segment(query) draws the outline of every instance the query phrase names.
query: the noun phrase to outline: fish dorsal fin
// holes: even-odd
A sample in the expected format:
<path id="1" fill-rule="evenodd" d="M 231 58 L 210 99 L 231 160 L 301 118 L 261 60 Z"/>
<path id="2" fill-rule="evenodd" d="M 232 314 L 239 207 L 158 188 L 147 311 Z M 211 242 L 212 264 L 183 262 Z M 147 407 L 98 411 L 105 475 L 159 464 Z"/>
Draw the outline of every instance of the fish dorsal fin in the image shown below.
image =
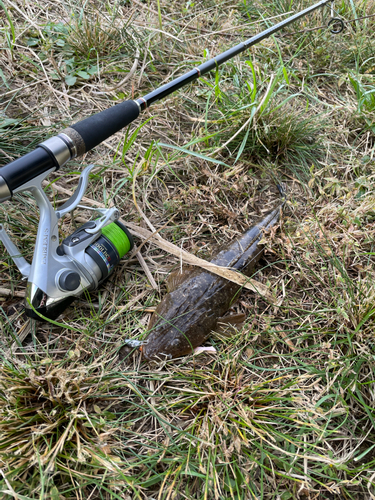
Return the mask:
<path id="1" fill-rule="evenodd" d="M 167 291 L 168 293 L 172 292 L 177 289 L 180 284 L 187 279 L 187 277 L 191 274 L 192 268 L 191 266 L 184 266 L 182 267 L 182 271 L 181 273 L 181 269 L 176 270 L 171 273 L 168 277 L 167 282 Z"/>
<path id="2" fill-rule="evenodd" d="M 243 313 L 234 313 L 223 317 L 219 317 L 217 321 L 217 327 L 215 328 L 215 332 L 221 335 L 230 336 L 238 330 L 242 328 L 246 320 L 246 315 Z"/>

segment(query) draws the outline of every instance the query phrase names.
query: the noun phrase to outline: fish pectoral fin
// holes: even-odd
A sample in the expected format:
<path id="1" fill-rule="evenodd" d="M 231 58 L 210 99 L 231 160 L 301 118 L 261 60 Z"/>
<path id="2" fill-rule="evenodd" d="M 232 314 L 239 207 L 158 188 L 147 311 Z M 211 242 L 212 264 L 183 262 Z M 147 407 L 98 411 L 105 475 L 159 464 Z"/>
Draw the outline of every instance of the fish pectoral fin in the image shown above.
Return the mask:
<path id="1" fill-rule="evenodd" d="M 228 337 L 235 333 L 238 330 L 242 328 L 246 320 L 246 315 L 243 313 L 239 313 L 237 314 L 233 314 L 226 316 L 218 318 L 217 325 L 215 329 L 215 332 L 221 335 L 228 336 Z"/>
<path id="2" fill-rule="evenodd" d="M 170 293 L 177 289 L 182 282 L 188 277 L 191 272 L 191 266 L 183 266 L 182 271 L 182 273 L 180 269 L 173 272 L 169 274 L 167 281 L 167 292 Z"/>

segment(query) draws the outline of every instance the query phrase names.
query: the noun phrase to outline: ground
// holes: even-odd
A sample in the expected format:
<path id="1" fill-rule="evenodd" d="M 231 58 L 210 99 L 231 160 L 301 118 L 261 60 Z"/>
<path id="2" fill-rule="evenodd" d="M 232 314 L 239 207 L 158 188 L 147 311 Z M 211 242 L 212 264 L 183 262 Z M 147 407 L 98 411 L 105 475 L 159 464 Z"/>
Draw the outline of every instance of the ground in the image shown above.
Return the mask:
<path id="1" fill-rule="evenodd" d="M 276 185 L 283 184 L 288 197 L 278 229 L 265 237 L 266 252 L 253 278 L 269 288 L 273 301 L 245 289 L 232 310 L 246 313 L 246 325 L 228 335 L 213 332 L 205 345 L 215 347 L 217 352 L 192 355 L 159 364 L 146 364 L 139 352 L 124 348 L 125 339 L 145 340 L 151 313 L 166 293 L 168 274 L 182 263 L 176 255 L 148 240 L 141 249 L 148 273 L 133 252 L 125 256 L 108 281 L 95 293 L 76 301 L 55 323 L 39 323 L 26 319 L 21 306 L 26 284 L 4 249 L 0 262 L 1 349 L 0 386 L 0 482 L 3 498 L 88 499 L 371 499 L 375 498 L 374 325 L 375 271 L 374 267 L 375 39 L 373 34 L 375 2 L 351 0 L 334 3 L 334 15 L 344 20 L 346 29 L 336 36 L 329 31 L 330 8 L 319 9 L 144 111 L 138 120 L 87 154 L 50 175 L 44 189 L 57 208 L 74 190 L 83 167 L 94 162 L 85 205 L 117 206 L 128 226 L 159 230 L 163 239 L 207 261 L 223 243 L 235 238 L 281 201 Z M 312 2 L 188 1 L 53 2 L 0 1 L 1 65 L 0 160 L 2 166 L 75 122 L 126 99 L 136 99 L 304 7 Z M 1 220 L 27 259 L 31 260 L 39 218 L 35 202 L 27 193 L 1 205 Z M 93 214 L 90 210 L 78 209 L 62 220 L 60 232 L 62 239 Z"/>

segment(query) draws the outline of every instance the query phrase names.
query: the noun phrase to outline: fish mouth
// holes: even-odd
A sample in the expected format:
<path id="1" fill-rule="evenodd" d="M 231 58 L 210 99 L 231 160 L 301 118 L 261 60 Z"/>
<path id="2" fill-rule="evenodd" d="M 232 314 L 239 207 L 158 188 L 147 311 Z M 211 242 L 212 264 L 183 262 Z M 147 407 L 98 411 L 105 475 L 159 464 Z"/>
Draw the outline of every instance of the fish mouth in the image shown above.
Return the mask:
<path id="1" fill-rule="evenodd" d="M 161 362 L 166 361 L 173 358 L 171 353 L 163 352 L 163 348 L 159 348 L 156 350 L 157 349 L 148 348 L 147 344 L 146 344 L 142 346 L 142 356 L 148 361 L 152 361 Z"/>
<path id="2" fill-rule="evenodd" d="M 151 335 L 142 347 L 142 354 L 146 360 L 151 360 L 160 362 L 185 356 L 192 353 L 195 347 L 191 342 L 185 332 L 181 334 L 178 329 L 165 331 L 163 336 L 154 331 L 155 337 L 151 334 Z"/>
<path id="3" fill-rule="evenodd" d="M 185 325 L 180 322 L 184 318 L 188 324 L 191 320 L 190 315 L 192 310 L 190 309 L 184 313 L 180 313 L 171 317 L 170 312 L 159 313 L 157 321 L 150 327 L 147 335 L 145 344 L 143 345 L 142 354 L 146 360 L 152 360 L 161 362 L 184 356 L 193 352 L 195 346 L 193 344 L 194 342 L 191 337 L 192 329 L 194 322 L 186 331 Z"/>

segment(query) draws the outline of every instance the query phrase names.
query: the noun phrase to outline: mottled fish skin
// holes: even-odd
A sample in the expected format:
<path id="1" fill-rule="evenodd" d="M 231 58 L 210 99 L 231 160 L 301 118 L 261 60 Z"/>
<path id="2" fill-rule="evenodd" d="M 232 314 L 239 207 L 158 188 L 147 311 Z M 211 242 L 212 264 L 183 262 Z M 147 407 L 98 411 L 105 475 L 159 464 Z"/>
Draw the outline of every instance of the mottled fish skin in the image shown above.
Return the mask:
<path id="1" fill-rule="evenodd" d="M 199 268 L 195 268 L 177 288 L 166 295 L 156 309 L 151 319 L 149 327 L 150 331 L 147 342 L 142 349 L 144 357 L 148 360 L 161 360 L 179 357 L 190 353 L 204 342 L 217 325 L 218 319 L 228 310 L 240 291 L 241 286 Z M 231 268 L 240 271 L 247 276 L 251 276 L 257 263 L 261 258 L 264 248 L 259 243 L 262 237 L 263 230 L 269 229 L 279 221 L 281 206 L 271 212 L 258 224 L 250 228 L 240 237 L 235 241 L 224 247 L 211 262 L 217 265 Z"/>

